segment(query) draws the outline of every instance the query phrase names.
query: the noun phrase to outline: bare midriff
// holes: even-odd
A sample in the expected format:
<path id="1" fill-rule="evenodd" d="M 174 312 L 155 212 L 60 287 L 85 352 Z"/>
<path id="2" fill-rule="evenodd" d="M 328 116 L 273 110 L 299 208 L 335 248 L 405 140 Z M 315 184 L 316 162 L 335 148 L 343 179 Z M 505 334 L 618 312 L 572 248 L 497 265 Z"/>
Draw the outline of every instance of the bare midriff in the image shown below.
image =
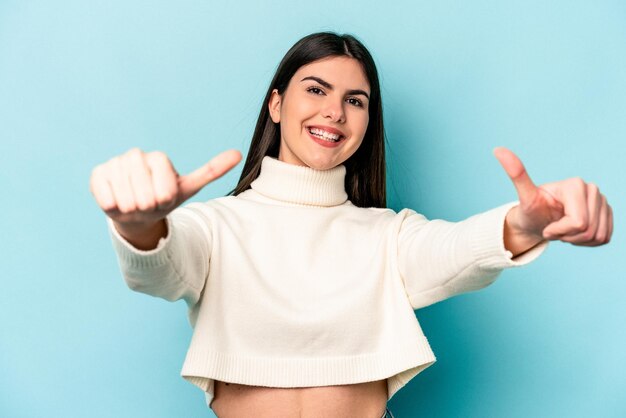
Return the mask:
<path id="1" fill-rule="evenodd" d="M 219 418 L 373 418 L 379 418 L 384 414 L 387 403 L 387 379 L 376 381 L 346 385 L 299 388 L 275 388 L 243 385 L 219 381 L 215 381 L 214 397 L 210 407 Z"/>

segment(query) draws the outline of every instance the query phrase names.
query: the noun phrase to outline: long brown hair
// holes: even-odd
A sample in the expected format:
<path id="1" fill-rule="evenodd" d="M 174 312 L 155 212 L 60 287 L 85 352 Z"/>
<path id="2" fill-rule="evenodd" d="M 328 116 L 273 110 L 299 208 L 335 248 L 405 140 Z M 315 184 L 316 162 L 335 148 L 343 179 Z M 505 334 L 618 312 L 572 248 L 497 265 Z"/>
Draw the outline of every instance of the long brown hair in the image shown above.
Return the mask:
<path id="1" fill-rule="evenodd" d="M 345 187 L 348 198 L 355 206 L 386 208 L 386 198 L 385 137 L 383 122 L 383 115 L 378 74 L 372 56 L 362 43 L 353 36 L 348 34 L 341 35 L 331 32 L 321 32 L 308 35 L 296 42 L 282 59 L 270 84 L 261 109 L 241 176 L 237 185 L 228 195 L 237 195 L 250 188 L 250 184 L 260 175 L 262 159 L 266 156 L 278 158 L 280 143 L 280 133 L 279 124 L 275 124 L 270 117 L 268 105 L 272 91 L 276 88 L 280 96 L 284 93 L 292 77 L 299 68 L 314 61 L 331 56 L 345 56 L 353 58 L 360 62 L 370 85 L 369 114 L 368 126 L 362 143 L 354 154 L 343 163 L 346 168 Z"/>

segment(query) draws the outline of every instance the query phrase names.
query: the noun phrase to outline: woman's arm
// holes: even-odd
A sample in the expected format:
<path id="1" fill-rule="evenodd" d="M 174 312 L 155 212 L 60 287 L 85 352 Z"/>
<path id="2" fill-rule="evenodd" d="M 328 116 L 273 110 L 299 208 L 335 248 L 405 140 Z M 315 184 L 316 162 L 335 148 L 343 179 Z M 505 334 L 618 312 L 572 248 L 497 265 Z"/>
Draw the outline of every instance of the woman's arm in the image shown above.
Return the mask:
<path id="1" fill-rule="evenodd" d="M 194 305 L 199 299 L 209 273 L 212 236 L 208 221 L 200 203 L 190 203 L 171 212 L 164 221 L 167 235 L 160 238 L 154 248 L 145 250 L 138 248 L 122 236 L 111 219 L 107 218 L 111 239 L 122 275 L 129 288 L 135 291 L 171 301 L 182 299 L 190 306 Z"/>
<path id="2" fill-rule="evenodd" d="M 404 287 L 413 309 L 418 309 L 460 294 L 484 288 L 495 281 L 502 270 L 506 268 L 522 266 L 533 261 L 547 248 L 548 240 L 543 241 L 515 257 L 504 247 L 504 227 L 506 215 L 519 203 L 513 202 L 472 216 L 460 222 L 451 222 L 439 219 L 429 220 L 409 208 L 399 212 L 402 219 L 398 237 L 398 268 Z"/>
<path id="3" fill-rule="evenodd" d="M 609 242 L 613 228 L 612 209 L 596 186 L 575 178 L 536 187 L 530 179 L 521 162 L 510 150 L 500 148 L 495 150 L 496 156 L 515 185 L 520 200 L 471 217 L 463 221 L 455 223 L 439 220 L 430 221 L 411 210 L 406 210 L 398 238 L 398 266 L 408 297 L 415 310 L 458 294 L 483 288 L 493 282 L 504 268 L 524 265 L 535 259 L 544 250 L 550 240 L 559 240 L 577 245 L 596 246 Z"/>
<path id="4" fill-rule="evenodd" d="M 207 277 L 211 247 L 210 221 L 203 217 L 202 209 L 190 204 L 186 209 L 179 206 L 205 186 L 223 175 L 241 160 L 241 154 L 235 150 L 223 152 L 190 174 L 180 176 L 167 156 L 161 152 L 144 152 L 138 148 L 133 148 L 127 152 L 95 167 L 90 178 L 90 189 L 99 206 L 106 214 L 113 243 L 124 278 L 131 289 L 169 300 L 183 299 L 191 306 L 197 302 Z"/>

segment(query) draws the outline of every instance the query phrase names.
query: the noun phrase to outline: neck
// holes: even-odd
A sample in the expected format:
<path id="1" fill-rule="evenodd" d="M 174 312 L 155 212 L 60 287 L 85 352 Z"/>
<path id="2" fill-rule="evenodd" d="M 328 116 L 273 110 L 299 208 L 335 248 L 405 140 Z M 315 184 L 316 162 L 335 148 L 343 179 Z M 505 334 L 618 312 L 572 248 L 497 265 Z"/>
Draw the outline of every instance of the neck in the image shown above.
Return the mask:
<path id="1" fill-rule="evenodd" d="M 347 202 L 347 194 L 345 190 L 345 179 L 346 169 L 344 165 L 339 165 L 327 170 L 319 170 L 306 166 L 302 166 L 288 163 L 266 155 L 262 161 L 260 174 L 251 184 L 252 189 L 259 193 L 276 200 L 291 203 L 315 206 L 336 206 Z"/>

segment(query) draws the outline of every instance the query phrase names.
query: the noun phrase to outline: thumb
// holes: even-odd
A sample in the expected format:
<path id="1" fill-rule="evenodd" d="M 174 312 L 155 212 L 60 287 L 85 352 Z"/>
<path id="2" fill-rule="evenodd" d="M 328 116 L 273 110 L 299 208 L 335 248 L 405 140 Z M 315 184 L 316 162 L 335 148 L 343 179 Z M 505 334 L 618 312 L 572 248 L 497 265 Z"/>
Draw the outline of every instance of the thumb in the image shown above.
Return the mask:
<path id="1" fill-rule="evenodd" d="M 497 147 L 492 151 L 512 181 L 518 193 L 520 204 L 533 202 L 538 191 L 537 188 L 528 175 L 524 166 L 519 158 L 511 151 L 503 147 Z"/>
<path id="2" fill-rule="evenodd" d="M 184 176 L 180 176 L 178 179 L 179 194 L 181 202 L 187 200 L 198 192 L 209 183 L 219 178 L 235 166 L 241 159 L 241 153 L 236 150 L 229 150 L 219 154 L 202 166 L 191 173 Z"/>

